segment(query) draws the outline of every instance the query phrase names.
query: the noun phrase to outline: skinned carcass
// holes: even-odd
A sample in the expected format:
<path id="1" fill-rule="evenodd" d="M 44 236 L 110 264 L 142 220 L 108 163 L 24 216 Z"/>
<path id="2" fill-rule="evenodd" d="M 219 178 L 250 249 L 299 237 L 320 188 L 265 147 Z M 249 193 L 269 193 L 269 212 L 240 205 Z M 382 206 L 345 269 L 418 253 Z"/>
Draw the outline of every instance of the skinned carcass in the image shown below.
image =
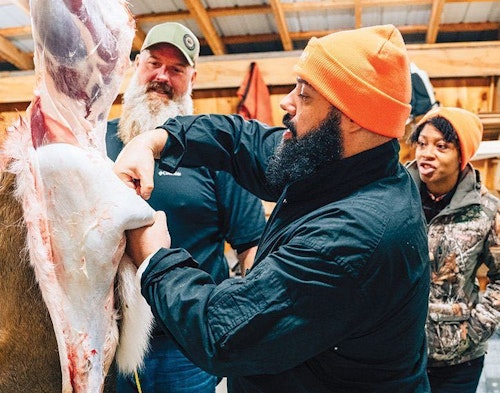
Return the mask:
<path id="1" fill-rule="evenodd" d="M 140 365 L 147 346 L 151 313 L 140 293 L 133 265 L 124 254 L 126 230 L 149 224 L 153 221 L 153 209 L 115 176 L 105 151 L 106 120 L 127 68 L 135 24 L 123 0 L 30 0 L 36 79 L 35 97 L 27 111 L 26 117 L 13 126 L 3 146 L 0 189 L 1 206 L 0 240 L 6 253 L 1 260 L 0 277 L 5 283 L 0 284 L 0 392 L 20 391 L 20 386 L 32 386 L 26 391 L 103 392 L 105 378 L 117 351 L 117 367 L 124 372 L 131 372 Z M 58 370 L 54 370 L 55 352 L 58 357 Z M 53 326 L 47 330 L 48 315 Z M 24 363 L 31 361 L 33 366 L 24 367 Z M 18 279 L 22 285 L 11 284 Z"/>

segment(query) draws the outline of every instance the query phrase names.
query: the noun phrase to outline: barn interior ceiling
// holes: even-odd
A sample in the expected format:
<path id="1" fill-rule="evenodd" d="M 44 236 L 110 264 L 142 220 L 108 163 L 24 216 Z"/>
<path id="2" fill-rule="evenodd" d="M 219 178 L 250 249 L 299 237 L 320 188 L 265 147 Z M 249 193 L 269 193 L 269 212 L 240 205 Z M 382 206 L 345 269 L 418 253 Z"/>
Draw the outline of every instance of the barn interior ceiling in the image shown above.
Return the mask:
<path id="1" fill-rule="evenodd" d="M 500 1 L 452 0 L 320 0 L 313 1 L 287 0 L 129 0 L 130 9 L 136 20 L 136 33 L 131 52 L 131 57 L 140 47 L 147 32 L 155 24 L 168 21 L 176 21 L 189 27 L 201 41 L 201 56 L 216 56 L 262 52 L 285 52 L 303 49 L 308 40 L 314 36 L 320 36 L 336 31 L 380 24 L 393 24 L 399 28 L 408 44 L 432 45 L 442 43 L 489 41 L 498 41 L 500 37 Z M 33 69 L 33 44 L 30 25 L 29 0 L 0 0 L 0 72 L 28 71 Z"/>

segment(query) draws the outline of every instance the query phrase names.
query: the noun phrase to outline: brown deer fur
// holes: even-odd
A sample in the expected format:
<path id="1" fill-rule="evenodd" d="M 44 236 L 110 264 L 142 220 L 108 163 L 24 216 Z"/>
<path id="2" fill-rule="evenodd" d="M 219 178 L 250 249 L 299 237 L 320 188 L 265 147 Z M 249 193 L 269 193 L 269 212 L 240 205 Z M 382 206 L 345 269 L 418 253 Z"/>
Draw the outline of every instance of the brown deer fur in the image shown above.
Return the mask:
<path id="1" fill-rule="evenodd" d="M 26 227 L 23 220 L 23 213 L 20 203 L 14 198 L 15 176 L 5 171 L 0 177 L 0 393 L 21 392 L 55 392 L 61 389 L 61 373 L 57 345 L 50 317 L 35 278 L 34 272 L 30 264 L 26 247 Z"/>

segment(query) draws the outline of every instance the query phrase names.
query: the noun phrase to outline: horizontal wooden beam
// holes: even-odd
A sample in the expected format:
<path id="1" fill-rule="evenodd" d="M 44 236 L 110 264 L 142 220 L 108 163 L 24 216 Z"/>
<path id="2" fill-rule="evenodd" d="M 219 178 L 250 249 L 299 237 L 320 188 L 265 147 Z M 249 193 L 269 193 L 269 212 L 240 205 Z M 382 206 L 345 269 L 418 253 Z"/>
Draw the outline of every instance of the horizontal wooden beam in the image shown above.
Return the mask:
<path id="1" fill-rule="evenodd" d="M 457 43 L 425 45 L 408 45 L 409 58 L 429 74 L 430 78 L 458 78 L 500 76 L 500 42 L 494 42 Z M 302 51 L 291 52 L 277 52 L 257 53 L 241 55 L 205 56 L 200 58 L 197 66 L 198 74 L 195 86 L 195 90 L 235 88 L 239 86 L 252 61 L 256 61 L 259 65 L 264 81 L 270 86 L 278 86 L 291 85 L 295 83 L 293 67 Z M 34 73 L 30 71 L 23 72 L 8 72 L 0 73 L 0 112 L 11 110 L 18 103 L 28 103 L 32 100 L 34 85 Z M 125 89 L 131 75 L 130 69 L 124 80 L 120 93 Z"/>

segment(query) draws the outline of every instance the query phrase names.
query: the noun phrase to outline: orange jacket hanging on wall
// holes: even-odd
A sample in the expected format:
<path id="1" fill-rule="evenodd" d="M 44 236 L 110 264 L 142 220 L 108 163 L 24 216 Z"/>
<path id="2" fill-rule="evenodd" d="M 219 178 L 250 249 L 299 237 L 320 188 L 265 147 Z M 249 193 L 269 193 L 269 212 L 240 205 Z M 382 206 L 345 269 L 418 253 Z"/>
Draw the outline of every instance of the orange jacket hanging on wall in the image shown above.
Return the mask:
<path id="1" fill-rule="evenodd" d="M 272 124 L 272 114 L 270 96 L 269 91 L 260 73 L 257 63 L 251 62 L 249 70 L 237 92 L 237 94 L 240 99 L 237 109 L 237 113 L 241 115 L 246 119 L 256 119 L 267 124 Z"/>

